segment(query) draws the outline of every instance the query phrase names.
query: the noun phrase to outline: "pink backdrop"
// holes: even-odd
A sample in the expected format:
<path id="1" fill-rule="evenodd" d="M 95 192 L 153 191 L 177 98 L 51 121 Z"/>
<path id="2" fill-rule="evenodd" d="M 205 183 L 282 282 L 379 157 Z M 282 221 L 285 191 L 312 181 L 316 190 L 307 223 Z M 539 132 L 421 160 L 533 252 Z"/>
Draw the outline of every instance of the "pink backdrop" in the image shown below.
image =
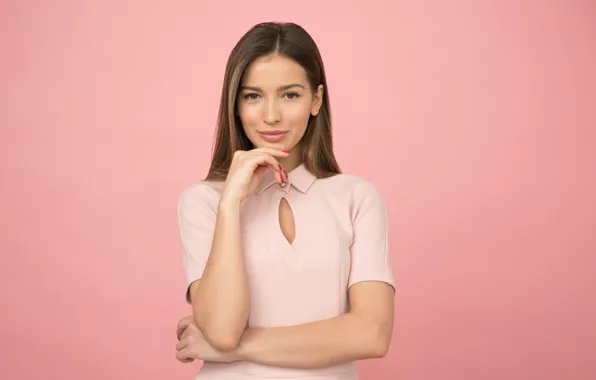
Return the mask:
<path id="1" fill-rule="evenodd" d="M 178 363 L 174 356 L 176 319 L 190 312 L 183 299 L 183 277 L 175 204 L 182 189 L 206 173 L 225 60 L 233 44 L 252 24 L 265 20 L 293 20 L 303 25 L 317 39 L 327 67 L 336 134 L 336 151 L 342 167 L 379 185 L 389 206 L 393 262 L 398 288 L 394 340 L 388 357 L 360 364 L 363 380 L 592 379 L 596 377 L 595 285 L 596 265 L 596 4 L 586 1 L 367 1 L 355 3 L 311 1 L 287 2 L 115 1 L 3 1 L 0 10 L 1 77 L 0 204 L 1 299 L 0 328 L 0 379 L 191 379 L 198 366 Z"/>

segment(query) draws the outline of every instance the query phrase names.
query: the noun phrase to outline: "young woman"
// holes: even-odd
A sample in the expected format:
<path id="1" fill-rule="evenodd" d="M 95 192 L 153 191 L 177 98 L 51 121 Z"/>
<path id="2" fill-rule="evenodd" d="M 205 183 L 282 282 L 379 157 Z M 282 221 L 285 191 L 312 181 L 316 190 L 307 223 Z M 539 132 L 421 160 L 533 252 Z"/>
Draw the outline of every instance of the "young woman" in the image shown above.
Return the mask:
<path id="1" fill-rule="evenodd" d="M 184 252 L 184 265 L 187 281 L 187 300 L 192 306 L 193 314 L 178 323 L 177 358 L 183 362 L 205 360 L 197 379 L 237 380 L 250 379 L 354 380 L 358 378 L 354 364 L 356 360 L 381 357 L 387 352 L 392 335 L 394 285 L 388 258 L 386 212 L 383 197 L 373 185 L 352 175 L 341 174 L 332 150 L 329 96 L 322 59 L 315 43 L 307 32 L 298 25 L 289 23 L 264 23 L 255 26 L 245 34 L 232 51 L 226 68 L 213 158 L 207 178 L 185 189 L 179 200 L 179 223 Z"/>

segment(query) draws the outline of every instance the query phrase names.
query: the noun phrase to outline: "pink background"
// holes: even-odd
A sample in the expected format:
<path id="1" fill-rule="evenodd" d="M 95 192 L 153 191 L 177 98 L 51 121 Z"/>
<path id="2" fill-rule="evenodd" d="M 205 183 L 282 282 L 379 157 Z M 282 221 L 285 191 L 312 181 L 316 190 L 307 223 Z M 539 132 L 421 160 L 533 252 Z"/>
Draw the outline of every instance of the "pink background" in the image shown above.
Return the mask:
<path id="1" fill-rule="evenodd" d="M 293 20 L 303 25 L 317 40 L 327 66 L 334 119 L 337 155 L 344 171 L 362 176 L 381 188 L 388 202 L 393 263 L 398 287 L 394 340 L 388 357 L 360 364 L 363 380 L 516 379 L 596 379 L 596 281 L 596 4 L 589 1 L 375 1 L 354 2 L 308 1 L 291 2 L 119 1 L 4 1 L 0 7 L 1 96 L 0 129 L 0 250 L 1 254 L 0 379 L 191 379 L 198 366 L 178 363 L 174 356 L 176 320 L 190 312 L 183 298 L 183 275 L 176 215 L 177 197 L 184 188 L 206 174 L 225 61 L 234 43 L 252 24 L 266 20 Z"/>

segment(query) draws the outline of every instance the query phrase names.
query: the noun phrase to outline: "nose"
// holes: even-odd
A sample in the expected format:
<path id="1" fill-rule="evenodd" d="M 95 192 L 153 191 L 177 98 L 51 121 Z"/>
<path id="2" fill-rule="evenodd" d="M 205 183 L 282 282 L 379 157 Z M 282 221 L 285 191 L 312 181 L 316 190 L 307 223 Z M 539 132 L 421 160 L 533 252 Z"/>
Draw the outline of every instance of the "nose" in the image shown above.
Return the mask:
<path id="1" fill-rule="evenodd" d="M 270 124 L 268 125 L 273 125 L 280 121 L 281 116 L 280 113 L 277 103 L 275 100 L 270 100 L 267 104 L 265 108 L 263 118 L 265 123 Z"/>

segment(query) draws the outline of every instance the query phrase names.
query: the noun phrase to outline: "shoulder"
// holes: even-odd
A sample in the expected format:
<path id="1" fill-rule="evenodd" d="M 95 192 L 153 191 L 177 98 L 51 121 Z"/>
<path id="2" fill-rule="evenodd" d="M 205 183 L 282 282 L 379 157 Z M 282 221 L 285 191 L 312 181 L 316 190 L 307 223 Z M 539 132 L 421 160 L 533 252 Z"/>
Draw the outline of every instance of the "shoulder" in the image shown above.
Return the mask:
<path id="1" fill-rule="evenodd" d="M 180 210 L 199 207 L 202 208 L 216 208 L 222 193 L 223 187 L 223 182 L 202 180 L 204 181 L 196 182 L 185 188 L 180 195 L 178 201 L 178 206 Z"/>
<path id="2" fill-rule="evenodd" d="M 352 203 L 359 203 L 366 199 L 374 199 L 381 202 L 384 202 L 382 193 L 378 187 L 371 182 L 355 175 L 351 174 L 342 174 L 344 173 L 320 180 L 326 183 L 330 189 L 336 194 L 342 194 L 348 196 Z"/>

